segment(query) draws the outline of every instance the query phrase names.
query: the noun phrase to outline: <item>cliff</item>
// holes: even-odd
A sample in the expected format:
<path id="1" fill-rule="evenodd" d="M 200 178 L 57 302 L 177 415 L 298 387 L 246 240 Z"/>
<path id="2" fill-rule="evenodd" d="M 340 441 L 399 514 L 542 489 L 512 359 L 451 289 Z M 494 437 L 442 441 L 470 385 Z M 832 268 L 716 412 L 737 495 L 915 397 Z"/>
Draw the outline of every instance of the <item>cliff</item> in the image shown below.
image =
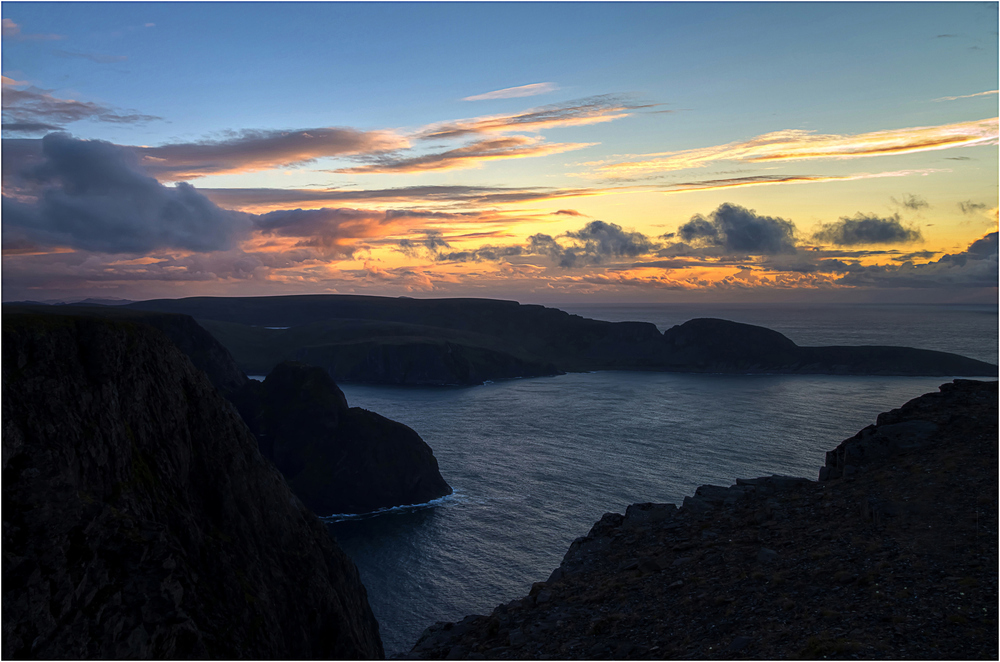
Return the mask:
<path id="1" fill-rule="evenodd" d="M 343 393 L 323 369 L 287 361 L 277 366 L 261 384 L 253 380 L 241 391 L 234 394 L 233 399 L 258 439 L 262 453 L 282 471 L 296 495 L 317 514 L 361 513 L 394 506 L 424 503 L 451 493 L 451 489 L 439 472 L 437 462 L 429 446 L 409 427 L 358 407 L 350 408 Z"/>
<path id="2" fill-rule="evenodd" d="M 225 347 L 188 315 L 102 307 L 3 306 L 4 314 L 49 315 L 64 314 L 148 325 L 163 332 L 237 409 L 258 441 L 261 452 L 281 469 L 294 493 L 318 515 L 366 512 L 387 507 L 422 503 L 451 493 L 429 446 L 409 427 L 359 408 L 349 408 L 341 391 L 323 370 L 302 365 L 282 364 L 263 384 L 247 378 Z"/>
<path id="3" fill-rule="evenodd" d="M 782 659 L 787 658 L 998 659 L 998 524 L 997 383 L 957 380 L 878 417 L 877 422 L 829 453 L 819 481 L 779 476 L 737 480 L 731 487 L 704 485 L 681 504 L 632 504 L 624 514 L 608 513 L 586 535 L 573 542 L 560 565 L 547 580 L 533 585 L 526 596 L 456 623 L 438 623 L 427 629 L 409 656 L 422 659 Z"/>
<path id="4" fill-rule="evenodd" d="M 5 311 L 3 318 L 3 656 L 10 657 L 101 658 L 374 658 L 383 656 L 377 625 L 355 567 L 331 539 L 322 523 L 291 493 L 278 470 L 259 453 L 257 443 L 234 408 L 214 388 L 205 375 L 159 331 L 134 321 Z"/>
<path id="5" fill-rule="evenodd" d="M 717 319 L 695 319 L 660 333 L 653 324 L 642 322 L 609 322 L 587 319 L 552 308 L 488 299 L 417 299 L 337 295 L 301 296 L 236 298 L 208 297 L 138 302 L 127 305 L 128 309 L 186 313 L 195 317 L 230 350 L 241 367 L 250 374 L 264 374 L 283 360 L 300 360 L 326 368 L 335 379 L 356 382 L 423 385 L 474 384 L 493 379 L 550 375 L 573 371 L 614 370 L 651 370 L 685 372 L 854 374 L 958 376 L 996 376 L 998 366 L 948 353 L 900 347 L 802 347 L 771 329 Z"/>

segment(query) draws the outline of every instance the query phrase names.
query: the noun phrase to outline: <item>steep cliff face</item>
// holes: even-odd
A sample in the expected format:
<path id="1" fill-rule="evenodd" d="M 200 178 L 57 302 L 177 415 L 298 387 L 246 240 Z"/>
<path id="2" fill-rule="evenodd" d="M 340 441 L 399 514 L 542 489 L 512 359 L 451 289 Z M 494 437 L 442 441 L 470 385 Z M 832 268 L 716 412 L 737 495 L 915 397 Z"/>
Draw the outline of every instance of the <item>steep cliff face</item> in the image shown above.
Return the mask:
<path id="1" fill-rule="evenodd" d="M 262 383 L 252 382 L 234 396 L 234 401 L 258 438 L 261 450 L 285 475 L 293 491 L 317 514 L 362 513 L 386 507 L 423 503 L 451 493 L 451 489 L 442 477 L 432 450 L 411 428 L 361 408 L 349 408 L 344 394 L 322 368 L 287 361 L 277 366 Z"/>
<path id="2" fill-rule="evenodd" d="M 143 324 L 83 317 L 5 312 L 3 323 L 3 657 L 110 658 L 373 658 L 383 656 L 377 627 L 354 564 L 339 550 L 322 525 L 290 491 L 278 470 L 261 456 L 255 440 L 235 410 L 165 336 Z"/>

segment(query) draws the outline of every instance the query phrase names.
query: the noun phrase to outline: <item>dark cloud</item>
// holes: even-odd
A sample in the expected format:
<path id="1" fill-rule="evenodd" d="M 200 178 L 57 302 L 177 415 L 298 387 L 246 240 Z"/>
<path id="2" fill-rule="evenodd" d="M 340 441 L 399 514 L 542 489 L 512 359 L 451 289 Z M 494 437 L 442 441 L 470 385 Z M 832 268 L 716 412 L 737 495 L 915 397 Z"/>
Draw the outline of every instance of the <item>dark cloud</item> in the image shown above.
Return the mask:
<path id="1" fill-rule="evenodd" d="M 334 127 L 290 131 L 268 130 L 244 130 L 224 139 L 185 143 L 176 143 L 153 147 L 135 148 L 142 158 L 142 165 L 153 175 L 166 180 L 185 180 L 212 174 L 247 172 L 303 164 L 325 157 L 384 152 L 406 147 L 406 141 L 393 133 L 384 131 L 366 131 Z"/>
<path id="2" fill-rule="evenodd" d="M 502 246 L 486 245 L 470 250 L 442 252 L 440 248 L 451 248 L 441 236 L 428 234 L 423 242 L 407 240 L 398 243 L 399 249 L 414 255 L 424 249 L 437 261 L 502 261 L 511 257 L 538 255 L 550 258 L 560 266 L 566 268 L 600 264 L 612 258 L 638 257 L 654 251 L 659 246 L 640 232 L 625 232 L 619 225 L 593 220 L 578 231 L 570 231 L 558 238 L 541 233 L 530 236 L 526 245 L 514 245 Z"/>
<path id="3" fill-rule="evenodd" d="M 893 197 L 890 198 L 894 204 L 916 211 L 930 206 L 926 200 L 919 196 L 912 194 L 904 194 L 903 198 L 900 201 Z"/>
<path id="4" fill-rule="evenodd" d="M 62 57 L 84 59 L 103 64 L 122 62 L 128 60 L 127 56 L 102 54 L 98 53 L 84 53 L 61 50 L 54 50 L 55 54 Z"/>
<path id="5" fill-rule="evenodd" d="M 583 259 L 589 263 L 596 264 L 609 257 L 634 257 L 648 253 L 657 247 L 649 238 L 639 232 L 626 232 L 617 224 L 594 220 L 578 231 L 566 233 L 566 237 L 580 241 L 580 245 L 566 249 L 565 257 L 572 256 L 569 260 Z"/>
<path id="6" fill-rule="evenodd" d="M 156 116 L 130 112 L 122 112 L 98 103 L 56 98 L 50 91 L 32 86 L 21 89 L 21 84 L 4 78 L 2 101 L 4 124 L 48 124 L 55 123 L 64 124 L 88 119 L 95 121 L 124 124 L 142 123 L 162 119 Z"/>
<path id="7" fill-rule="evenodd" d="M 524 254 L 524 249 L 520 246 L 498 246 L 486 245 L 470 251 L 458 251 L 446 253 L 438 253 L 435 259 L 439 261 L 464 262 L 502 261 L 506 258 L 520 256 Z"/>
<path id="8" fill-rule="evenodd" d="M 38 133 L 59 131 L 62 127 L 50 124 L 35 122 L 12 122 L 0 124 L 0 129 L 6 132 L 23 133 Z"/>
<path id="9" fill-rule="evenodd" d="M 685 242 L 692 244 L 720 248 L 729 253 L 766 255 L 771 254 L 792 253 L 796 252 L 795 239 L 795 227 L 792 222 L 781 218 L 758 215 L 755 211 L 729 203 L 723 203 L 706 217 L 699 214 L 694 216 L 678 229 L 677 235 Z"/>
<path id="10" fill-rule="evenodd" d="M 998 232 L 992 232 L 977 240 L 970 245 L 967 252 L 971 259 L 985 259 L 998 254 Z"/>
<path id="11" fill-rule="evenodd" d="M 812 235 L 815 240 L 842 246 L 874 244 L 909 243 L 923 239 L 919 230 L 903 227 L 898 214 L 885 218 L 859 212 L 853 218 L 845 217 L 834 223 L 822 224 L 822 229 Z"/>
<path id="12" fill-rule="evenodd" d="M 920 251 L 902 254 L 891 258 L 893 261 L 902 262 L 917 260 L 929 260 L 939 253 L 937 252 L 924 250 L 926 251 Z"/>
<path id="13" fill-rule="evenodd" d="M 581 216 L 587 216 L 575 210 L 569 209 L 560 209 L 553 213 L 555 215 L 564 215 L 580 217 Z"/>
<path id="14" fill-rule="evenodd" d="M 774 271 L 792 272 L 808 274 L 817 273 L 843 273 L 852 272 L 862 268 L 859 264 L 846 262 L 836 259 L 824 259 L 813 261 L 799 259 L 792 262 L 766 262 L 763 266 L 768 269 Z"/>
<path id="15" fill-rule="evenodd" d="M 897 287 L 916 288 L 967 288 L 998 287 L 997 233 L 993 232 L 974 242 L 962 253 L 945 255 L 938 260 L 924 264 L 905 263 L 900 265 L 875 265 L 858 269 L 839 278 L 837 284 L 868 287 L 893 288 Z"/>
<path id="16" fill-rule="evenodd" d="M 440 232 L 434 231 L 426 231 L 424 240 L 414 240 L 406 239 L 400 240 L 397 244 L 398 249 L 402 252 L 412 257 L 416 257 L 419 253 L 421 248 L 436 254 L 441 248 L 450 248 L 450 244 L 443 238 Z"/>
<path id="17" fill-rule="evenodd" d="M 13 231 L 32 241 L 44 246 L 63 246 L 110 253 L 136 253 L 162 248 L 174 248 L 195 251 L 212 251 L 229 248 L 250 226 L 248 215 L 219 208 L 188 184 L 166 187 L 142 172 L 132 151 L 103 141 L 75 139 L 65 134 L 55 133 L 42 138 L 42 162 L 20 173 L 23 180 L 30 188 L 31 196 L 3 197 L 4 231 Z"/>
<path id="18" fill-rule="evenodd" d="M 959 202 L 958 204 L 963 214 L 972 214 L 980 212 L 988 208 L 988 205 L 984 203 L 976 203 L 968 200 Z"/>

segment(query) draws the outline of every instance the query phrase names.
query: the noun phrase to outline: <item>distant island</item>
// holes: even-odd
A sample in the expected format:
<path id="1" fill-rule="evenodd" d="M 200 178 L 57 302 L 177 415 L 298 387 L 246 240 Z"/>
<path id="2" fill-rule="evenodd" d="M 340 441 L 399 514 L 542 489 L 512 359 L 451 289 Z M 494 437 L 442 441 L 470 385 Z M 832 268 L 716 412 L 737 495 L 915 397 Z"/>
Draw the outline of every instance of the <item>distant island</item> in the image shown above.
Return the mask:
<path id="1" fill-rule="evenodd" d="M 136 302 L 115 308 L 180 313 L 194 317 L 229 350 L 245 373 L 264 375 L 286 359 L 323 367 L 338 382 L 411 385 L 475 385 L 491 380 L 602 370 L 634 370 L 679 372 L 937 376 L 996 376 L 998 366 L 950 353 L 904 347 L 872 346 L 800 347 L 780 333 L 762 327 L 715 319 L 694 319 L 661 333 L 649 322 L 611 322 L 588 319 L 553 308 L 491 299 L 421 299 L 342 295 L 305 295 L 272 297 L 199 297 Z"/>

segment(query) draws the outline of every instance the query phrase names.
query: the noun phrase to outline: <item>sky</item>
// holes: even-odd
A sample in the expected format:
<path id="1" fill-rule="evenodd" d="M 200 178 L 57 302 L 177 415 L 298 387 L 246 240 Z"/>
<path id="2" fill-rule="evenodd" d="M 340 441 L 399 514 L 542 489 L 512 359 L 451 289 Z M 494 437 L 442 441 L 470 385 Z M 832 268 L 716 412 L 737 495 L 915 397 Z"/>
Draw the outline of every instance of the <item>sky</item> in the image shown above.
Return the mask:
<path id="1" fill-rule="evenodd" d="M 534 302 L 997 302 L 998 144 L 998 3 L 92 3 L 2 3 L 2 295 L 4 301 L 331 293 L 426 297 L 474 296 Z"/>

